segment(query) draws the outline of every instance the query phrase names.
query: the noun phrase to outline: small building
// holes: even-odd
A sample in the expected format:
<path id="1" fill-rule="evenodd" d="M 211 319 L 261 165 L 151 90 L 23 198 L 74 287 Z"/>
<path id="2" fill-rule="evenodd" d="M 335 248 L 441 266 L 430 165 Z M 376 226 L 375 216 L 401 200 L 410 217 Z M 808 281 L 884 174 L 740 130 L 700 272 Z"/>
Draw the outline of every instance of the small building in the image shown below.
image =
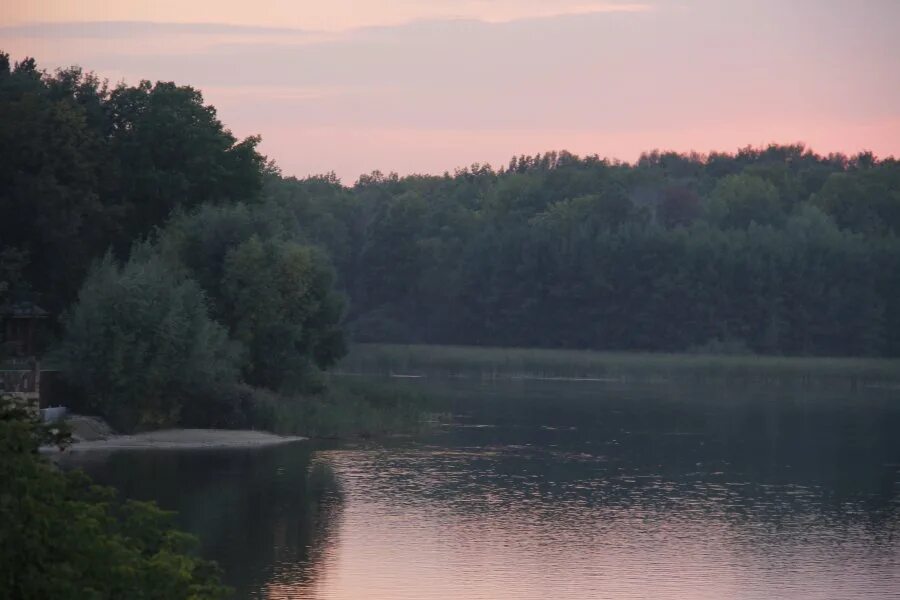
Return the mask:
<path id="1" fill-rule="evenodd" d="M 40 344 L 50 314 L 32 302 L 17 302 L 0 305 L 0 392 L 12 394 L 25 400 L 37 410 L 41 400 L 41 368 L 37 357 L 40 351 Z"/>
<path id="2" fill-rule="evenodd" d="M 36 356 L 39 352 L 38 345 L 49 317 L 49 313 L 32 302 L 18 302 L 0 306 L 0 332 L 2 332 L 2 350 L 0 356 L 19 358 Z"/>

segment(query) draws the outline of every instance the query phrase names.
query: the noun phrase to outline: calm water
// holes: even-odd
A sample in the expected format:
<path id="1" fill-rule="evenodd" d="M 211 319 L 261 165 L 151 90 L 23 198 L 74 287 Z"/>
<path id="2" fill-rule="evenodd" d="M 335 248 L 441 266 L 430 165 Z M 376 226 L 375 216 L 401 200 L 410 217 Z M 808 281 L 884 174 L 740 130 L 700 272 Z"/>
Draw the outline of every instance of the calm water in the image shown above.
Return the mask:
<path id="1" fill-rule="evenodd" d="M 456 424 L 416 439 L 322 447 L 303 444 L 256 451 L 136 452 L 93 457 L 85 469 L 135 497 L 156 499 L 165 507 L 180 510 L 180 523 L 203 538 L 203 553 L 219 561 L 240 598 L 355 599 L 759 599 L 900 599 L 900 392 L 887 390 L 798 390 L 740 385 L 686 388 L 592 383 L 433 383 L 410 381 L 406 385 L 426 385 L 456 417 Z"/>

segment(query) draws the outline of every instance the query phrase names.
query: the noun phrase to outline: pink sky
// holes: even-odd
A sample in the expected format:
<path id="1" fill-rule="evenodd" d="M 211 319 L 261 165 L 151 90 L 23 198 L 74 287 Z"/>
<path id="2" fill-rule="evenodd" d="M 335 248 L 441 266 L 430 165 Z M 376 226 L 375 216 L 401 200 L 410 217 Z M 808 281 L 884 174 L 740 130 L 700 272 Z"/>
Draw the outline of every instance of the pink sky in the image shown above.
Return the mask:
<path id="1" fill-rule="evenodd" d="M 18 59 L 33 55 L 45 69 L 77 64 L 115 81 L 170 80 L 199 87 L 236 135 L 261 134 L 263 150 L 288 173 L 300 176 L 334 170 L 348 183 L 369 170 L 436 173 L 477 162 L 505 164 L 511 155 L 563 149 L 629 160 L 653 148 L 705 152 L 778 142 L 805 142 L 819 152 L 872 150 L 879 156 L 900 155 L 900 3 L 893 0 L 756 0 L 748 3 L 719 0 L 648 0 L 641 2 L 595 2 L 584 0 L 336 0 L 325 2 L 258 0 L 253 2 L 86 0 L 10 1 L 0 16 L 0 48 Z"/>

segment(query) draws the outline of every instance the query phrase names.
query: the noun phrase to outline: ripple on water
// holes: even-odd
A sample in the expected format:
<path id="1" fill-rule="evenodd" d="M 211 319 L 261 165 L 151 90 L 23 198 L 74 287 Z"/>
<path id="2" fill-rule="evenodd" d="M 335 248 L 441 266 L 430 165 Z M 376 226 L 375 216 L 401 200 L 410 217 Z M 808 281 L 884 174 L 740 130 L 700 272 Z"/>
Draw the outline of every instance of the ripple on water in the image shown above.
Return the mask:
<path id="1" fill-rule="evenodd" d="M 278 566 L 264 597 L 311 599 L 478 599 L 503 600 L 614 598 L 733 599 L 900 598 L 897 513 L 875 516 L 858 501 L 833 504 L 821 488 L 796 484 L 757 485 L 726 470 L 692 473 L 681 479 L 621 466 L 619 471 L 608 470 L 608 457 L 547 447 L 490 445 L 453 448 L 418 446 L 386 450 L 333 451 L 322 454 L 340 480 L 345 496 L 339 527 L 315 566 L 315 575 L 298 582 L 292 579 L 292 567 Z"/>

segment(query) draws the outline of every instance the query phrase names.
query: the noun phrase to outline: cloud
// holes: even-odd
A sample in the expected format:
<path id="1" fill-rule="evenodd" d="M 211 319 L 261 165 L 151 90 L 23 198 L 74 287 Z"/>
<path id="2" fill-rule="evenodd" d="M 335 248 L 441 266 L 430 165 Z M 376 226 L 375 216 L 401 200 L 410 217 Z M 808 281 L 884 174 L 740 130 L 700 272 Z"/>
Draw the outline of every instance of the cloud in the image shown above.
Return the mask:
<path id="1" fill-rule="evenodd" d="M 0 35 L 12 37 L 37 38 L 130 38 L 136 36 L 147 37 L 163 35 L 205 36 L 242 35 L 264 35 L 289 36 L 308 35 L 313 32 L 295 28 L 224 24 L 225 23 L 181 23 L 138 21 L 87 21 L 83 22 L 55 22 L 33 23 L 0 27 Z"/>
<path id="2" fill-rule="evenodd" d="M 399 26 L 415 25 L 419 23 L 465 21 L 488 23 L 508 23 L 516 21 L 542 19 L 572 15 L 646 12 L 654 9 L 651 4 L 635 3 L 592 2 L 560 0 L 552 3 L 529 0 L 454 0 L 450 2 L 432 0 L 432 3 L 416 3 L 408 12 L 409 18 L 400 23 L 374 23 L 348 28 L 352 32 L 392 31 Z M 324 33 L 320 30 L 292 27 L 205 22 L 169 22 L 132 20 L 88 20 L 84 21 L 49 21 L 0 26 L 0 34 L 11 37 L 34 38 L 122 38 L 178 35 L 187 36 L 299 36 Z"/>
<path id="3" fill-rule="evenodd" d="M 239 135 L 262 134 L 265 150 L 294 174 L 328 169 L 329 162 L 346 178 L 370 168 L 425 170 L 497 159 L 497 155 L 560 148 L 632 158 L 637 146 L 707 150 L 780 140 L 818 142 L 826 152 L 870 132 L 884 154 L 896 127 L 879 132 L 870 123 L 896 123 L 900 115 L 900 73 L 893 64 L 900 48 L 895 29 L 900 3 L 883 4 L 878 15 L 838 3 L 825 10 L 815 1 L 724 3 L 708 0 L 681 0 L 681 9 L 657 2 L 654 10 L 622 8 L 638 5 L 561 2 L 433 0 L 427 4 L 436 12 L 482 7 L 482 18 L 436 18 L 329 33 L 286 27 L 153 23 L 58 24 L 44 31 L 44 37 L 9 36 L 10 27 L 0 32 L 12 56 L 34 55 L 44 68 L 76 63 L 114 79 L 174 81 L 199 87 L 227 124 Z M 519 17 L 547 5 L 573 14 L 501 19 L 515 3 Z M 766 139 L 749 138 L 758 130 Z M 597 10 L 579 14 L 587 6 Z"/>
<path id="4" fill-rule="evenodd" d="M 291 28 L 336 32 L 372 26 L 400 25 L 420 20 L 440 20 L 454 18 L 477 19 L 489 22 L 507 22 L 513 20 L 571 14 L 647 11 L 652 8 L 651 4 L 625 0 L 337 0 L 325 2 L 317 0 L 256 0 L 249 2 L 242 0 L 156 0 L 152 3 L 139 0 L 120 0 L 112 4 L 107 0 L 44 0 L 37 2 L 26 0 L 10 0 L 6 11 L 0 12 L 0 24 L 44 22 L 66 23 L 62 30 L 71 29 L 69 22 L 107 22 L 193 23 L 204 22 L 213 14 L 217 22 L 269 27 L 273 29 Z M 31 34 L 52 30 L 42 25 L 27 28 Z"/>
<path id="5" fill-rule="evenodd" d="M 655 9 L 653 5 L 645 3 L 597 2 L 586 2 L 582 0 L 549 2 L 542 0 L 453 0 L 444 3 L 436 1 L 433 5 L 440 6 L 445 3 L 446 7 L 431 17 L 445 19 L 451 18 L 474 19 L 489 23 L 503 23 L 520 20 L 539 19 L 569 15 L 580 15 L 610 13 L 648 12 Z"/>
<path id="6" fill-rule="evenodd" d="M 479 125 L 494 128 L 540 127 L 555 128 L 603 127 L 616 129 L 662 125 L 674 121 L 689 121 L 702 125 L 723 114 L 748 115 L 769 111 L 784 115 L 841 110 L 849 87 L 888 91 L 890 82 L 879 69 L 862 70 L 827 36 L 804 35 L 798 32 L 768 37 L 738 21 L 708 24 L 689 14 L 621 12 L 562 16 L 497 23 L 469 20 L 421 21 L 400 26 L 368 28 L 313 43 L 297 44 L 267 38 L 251 43 L 223 39 L 201 49 L 180 54 L 145 52 L 123 58 L 119 53 L 103 53 L 85 62 L 100 70 L 122 71 L 124 65 L 145 77 L 189 82 L 200 87 L 283 87 L 352 90 L 320 102 L 318 98 L 295 101 L 293 119 L 339 124 L 444 127 Z M 888 93 L 862 95 L 856 102 L 870 114 L 891 110 Z M 261 92 L 255 105 L 277 110 L 289 110 L 290 104 Z M 823 77 L 824 70 L 839 68 L 841 77 Z M 794 25 L 787 20 L 777 25 L 787 31 Z"/>

